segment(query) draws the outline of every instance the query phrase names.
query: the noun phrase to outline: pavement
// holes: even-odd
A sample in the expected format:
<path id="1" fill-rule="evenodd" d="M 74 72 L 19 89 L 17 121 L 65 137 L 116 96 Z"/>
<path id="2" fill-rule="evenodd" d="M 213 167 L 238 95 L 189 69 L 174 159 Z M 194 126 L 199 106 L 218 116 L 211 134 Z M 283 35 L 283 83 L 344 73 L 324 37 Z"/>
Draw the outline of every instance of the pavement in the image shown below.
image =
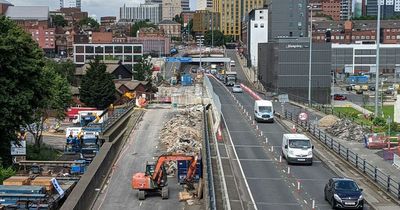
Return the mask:
<path id="1" fill-rule="evenodd" d="M 137 191 L 131 188 L 131 178 L 134 173 L 145 171 L 145 165 L 147 161 L 155 161 L 155 158 L 164 152 L 159 150 L 159 134 L 165 122 L 172 117 L 173 109 L 148 109 L 137 127 L 129 135 L 128 140 L 115 164 L 109 179 L 101 192 L 92 209 L 129 209 L 133 210 L 146 209 L 169 210 L 176 209 L 201 209 L 201 206 L 197 205 L 186 207 L 184 202 L 178 202 L 178 193 L 183 189 L 178 183 L 176 177 L 168 177 L 169 195 L 169 200 L 163 200 L 159 195 L 151 196 L 146 196 L 146 199 L 142 201 L 138 200 Z"/>
<path id="2" fill-rule="evenodd" d="M 361 157 L 366 159 L 370 163 L 389 175 L 394 179 L 400 182 L 400 170 L 392 165 L 392 161 L 386 161 L 382 158 L 381 153 L 377 150 L 371 150 L 366 148 L 363 143 L 355 142 L 351 142 L 331 136 L 334 139 L 339 142 L 344 146 L 351 149 L 352 151 L 356 153 Z M 309 123 L 316 123 L 320 119 L 325 116 L 325 114 L 309 108 L 300 104 L 294 103 L 295 102 L 285 103 L 285 109 L 292 113 L 296 116 L 302 112 L 308 112 L 308 119 Z M 280 103 L 275 103 L 274 105 L 276 112 L 282 112 L 282 107 Z M 398 206 L 393 207 L 388 204 L 388 207 L 384 209 L 398 209 Z M 241 79 L 245 80 L 249 78 L 243 72 Z M 240 71 L 244 71 L 242 69 L 238 69 L 238 76 Z M 264 95 L 264 99 L 268 97 Z"/>

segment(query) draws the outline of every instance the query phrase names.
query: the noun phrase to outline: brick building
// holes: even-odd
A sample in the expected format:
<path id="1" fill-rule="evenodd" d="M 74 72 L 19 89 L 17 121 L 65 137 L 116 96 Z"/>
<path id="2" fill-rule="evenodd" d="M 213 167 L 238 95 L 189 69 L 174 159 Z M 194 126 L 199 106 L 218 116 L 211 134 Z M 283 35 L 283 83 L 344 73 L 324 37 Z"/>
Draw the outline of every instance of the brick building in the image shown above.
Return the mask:
<path id="1" fill-rule="evenodd" d="M 341 8 L 341 0 L 323 0 L 322 3 L 321 7 L 322 9 L 322 13 L 331 17 L 332 17 L 333 20 L 338 21 L 340 20 Z"/>
<path id="2" fill-rule="evenodd" d="M 158 24 L 160 30 L 164 32 L 167 37 L 181 37 L 181 24 L 178 23 L 174 21 L 170 20 L 164 20 L 160 22 L 159 25 Z"/>
<path id="3" fill-rule="evenodd" d="M 181 13 L 181 17 L 183 20 L 183 25 L 185 28 L 190 21 L 191 20 L 192 20 L 195 13 L 194 11 L 186 11 Z"/>
<path id="4" fill-rule="evenodd" d="M 199 34 L 203 34 L 207 31 L 212 30 L 210 29 L 218 30 L 220 29 L 219 25 L 220 21 L 220 17 L 219 13 L 206 10 L 197 10 L 195 14 L 193 16 L 193 31 Z"/>
<path id="5" fill-rule="evenodd" d="M 37 26 L 39 27 L 27 29 L 31 35 L 33 40 L 37 41 L 39 45 L 39 47 L 43 49 L 46 53 L 53 53 L 55 50 L 55 28 L 46 28 L 41 26 Z"/>
<path id="6" fill-rule="evenodd" d="M 100 25 L 103 26 L 108 26 L 112 25 L 116 23 L 116 16 L 104 16 L 106 17 L 101 17 L 100 20 Z"/>
<path id="7" fill-rule="evenodd" d="M 164 31 L 159 30 L 151 27 L 147 27 L 145 28 L 140 28 L 137 34 L 137 37 L 165 37 L 165 35 Z"/>
<path id="8" fill-rule="evenodd" d="M 112 43 L 113 37 L 113 33 L 111 32 L 92 32 L 92 40 L 91 38 L 92 43 Z"/>
<path id="9" fill-rule="evenodd" d="M 8 8 L 8 7 L 13 6 L 11 3 L 5 0 L 0 0 L 0 15 L 4 15 L 6 12 Z"/>
<path id="10" fill-rule="evenodd" d="M 325 42 L 327 39 L 334 43 L 345 44 L 349 44 L 363 41 L 364 42 L 369 42 L 374 43 L 376 40 L 376 21 L 372 20 L 355 20 L 351 21 L 313 21 L 313 42 Z M 398 24 L 398 21 L 392 20 L 381 20 L 381 43 L 386 44 L 400 44 L 400 24 Z"/>

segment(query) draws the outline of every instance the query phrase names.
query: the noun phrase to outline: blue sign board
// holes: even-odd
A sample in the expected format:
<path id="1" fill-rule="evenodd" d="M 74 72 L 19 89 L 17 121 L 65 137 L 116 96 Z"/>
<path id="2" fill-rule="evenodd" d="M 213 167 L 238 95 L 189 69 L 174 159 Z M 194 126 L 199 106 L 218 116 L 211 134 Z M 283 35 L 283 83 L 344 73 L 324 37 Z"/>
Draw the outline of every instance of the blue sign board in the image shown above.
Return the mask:
<path id="1" fill-rule="evenodd" d="M 190 57 L 167 57 L 166 60 L 166 62 L 179 62 L 183 63 L 192 62 L 192 58 Z"/>

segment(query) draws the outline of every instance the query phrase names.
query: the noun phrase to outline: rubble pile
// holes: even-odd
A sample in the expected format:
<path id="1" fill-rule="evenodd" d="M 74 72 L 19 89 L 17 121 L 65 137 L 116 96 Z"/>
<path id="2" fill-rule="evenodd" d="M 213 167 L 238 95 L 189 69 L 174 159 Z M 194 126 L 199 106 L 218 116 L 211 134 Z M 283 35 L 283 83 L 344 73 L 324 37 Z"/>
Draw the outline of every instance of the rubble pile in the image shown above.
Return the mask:
<path id="1" fill-rule="evenodd" d="M 322 127 L 327 128 L 332 126 L 340 119 L 333 115 L 328 115 L 324 117 L 319 120 L 318 123 L 319 127 Z"/>
<path id="2" fill-rule="evenodd" d="M 330 127 L 326 129 L 327 132 L 332 135 L 341 139 L 349 141 L 355 141 L 362 142 L 364 135 L 368 133 L 368 130 L 359 125 L 358 125 L 347 119 L 343 119 L 339 120 Z"/>
<path id="3" fill-rule="evenodd" d="M 202 146 L 202 110 L 202 106 L 195 106 L 178 113 L 171 119 L 165 123 L 160 135 L 160 139 L 162 147 L 166 149 L 168 153 L 169 152 L 189 154 L 190 153 L 198 153 Z"/>

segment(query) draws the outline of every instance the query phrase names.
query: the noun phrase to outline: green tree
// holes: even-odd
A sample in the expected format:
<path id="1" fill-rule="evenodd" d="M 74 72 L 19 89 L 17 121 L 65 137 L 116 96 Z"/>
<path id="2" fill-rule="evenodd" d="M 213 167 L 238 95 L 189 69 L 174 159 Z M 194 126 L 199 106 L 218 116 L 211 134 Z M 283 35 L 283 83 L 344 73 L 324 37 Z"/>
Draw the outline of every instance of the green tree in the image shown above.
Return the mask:
<path id="1" fill-rule="evenodd" d="M 4 16 L 0 16 L 0 107 L 0 113 L 2 113 L 0 120 L 0 133 L 1 137 L 0 146 L 0 155 L 3 161 L 6 165 L 11 163 L 10 150 L 10 141 L 16 138 L 15 132 L 19 130 L 20 126 L 34 122 L 34 110 L 41 105 L 41 101 L 45 99 L 50 94 L 50 90 L 43 88 L 43 84 L 40 83 L 43 76 L 43 69 L 44 63 L 43 56 L 43 52 L 38 46 L 36 42 L 32 40 L 30 35 L 20 28 L 15 23 Z"/>
<path id="2" fill-rule="evenodd" d="M 96 30 L 99 29 L 100 24 L 97 21 L 97 20 L 91 17 L 87 17 L 87 18 L 81 20 L 78 24 L 81 28 L 82 27 L 86 26 Z"/>
<path id="3" fill-rule="evenodd" d="M 63 120 L 65 117 L 65 111 L 71 101 L 72 96 L 67 79 L 63 75 L 56 71 L 55 66 L 51 65 L 46 65 L 43 69 L 43 75 L 40 79 L 39 83 L 42 84 L 43 89 L 50 90 L 48 95 L 40 101 L 40 105 L 34 109 L 34 119 L 33 123 L 27 125 L 28 132 L 30 132 L 33 136 L 36 147 L 40 148 L 42 141 L 42 135 L 44 122 L 49 118 L 51 113 L 54 113 L 57 120 Z"/>
<path id="4" fill-rule="evenodd" d="M 224 37 L 225 43 L 229 43 L 234 41 L 234 39 L 232 35 L 225 35 Z"/>
<path id="5" fill-rule="evenodd" d="M 218 30 L 214 30 L 213 32 L 211 31 L 207 31 L 204 36 L 204 41 L 205 45 L 212 45 L 212 40 L 214 40 L 213 43 L 214 46 L 221 46 L 225 44 L 224 36 L 222 32 Z"/>
<path id="6" fill-rule="evenodd" d="M 193 30 L 193 19 L 190 19 L 187 25 L 187 28 L 188 34 L 192 36 L 193 38 L 195 35 L 195 34 Z"/>
<path id="7" fill-rule="evenodd" d="M 135 22 L 135 23 L 131 28 L 130 36 L 131 34 L 131 36 L 136 37 L 137 35 L 137 30 L 138 32 L 140 28 L 149 27 L 157 28 L 153 23 L 146 21 L 142 21 L 144 20 L 140 21 Z"/>
<path id="8" fill-rule="evenodd" d="M 112 75 L 106 71 L 106 65 L 97 59 L 93 60 L 95 61 L 90 62 L 90 66 L 87 71 L 85 76 L 83 76 L 80 91 L 80 98 L 82 102 L 89 106 L 93 106 L 99 109 L 104 109 L 108 107 L 112 103 L 113 103 L 116 98 L 115 96 L 116 92 L 114 83 Z"/>
<path id="9" fill-rule="evenodd" d="M 143 81 L 151 81 L 152 77 L 152 68 L 153 68 L 152 64 L 148 59 L 144 59 L 142 56 L 139 63 L 135 64 L 134 69 L 134 77 L 136 80 Z"/>
<path id="10" fill-rule="evenodd" d="M 46 65 L 53 69 L 61 75 L 65 77 L 70 85 L 72 85 L 76 83 L 75 78 L 75 64 L 71 61 L 70 60 L 63 62 L 56 62 L 52 60 L 48 59 L 46 62 Z"/>
<path id="11" fill-rule="evenodd" d="M 66 21 L 62 15 L 56 15 L 54 16 L 53 17 L 53 22 L 55 26 L 63 27 L 67 26 L 68 22 Z"/>

